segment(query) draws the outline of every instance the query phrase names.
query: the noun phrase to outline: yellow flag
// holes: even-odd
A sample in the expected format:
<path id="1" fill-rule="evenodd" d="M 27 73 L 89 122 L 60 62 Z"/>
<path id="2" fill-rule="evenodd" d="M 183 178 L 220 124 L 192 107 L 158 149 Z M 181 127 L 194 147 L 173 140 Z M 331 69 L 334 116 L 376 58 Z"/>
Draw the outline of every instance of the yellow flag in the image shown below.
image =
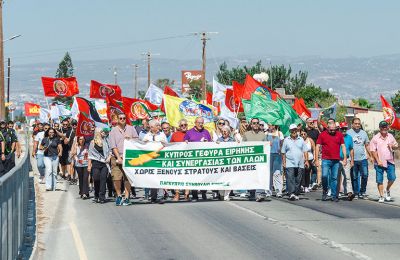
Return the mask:
<path id="1" fill-rule="evenodd" d="M 179 125 L 179 120 L 184 119 L 188 120 L 188 127 L 189 129 L 193 127 L 196 118 L 200 116 L 204 118 L 204 126 L 211 134 L 215 129 L 213 107 L 208 105 L 205 105 L 195 101 L 168 95 L 164 95 L 164 100 L 166 115 L 167 119 L 171 126 L 178 127 Z"/>

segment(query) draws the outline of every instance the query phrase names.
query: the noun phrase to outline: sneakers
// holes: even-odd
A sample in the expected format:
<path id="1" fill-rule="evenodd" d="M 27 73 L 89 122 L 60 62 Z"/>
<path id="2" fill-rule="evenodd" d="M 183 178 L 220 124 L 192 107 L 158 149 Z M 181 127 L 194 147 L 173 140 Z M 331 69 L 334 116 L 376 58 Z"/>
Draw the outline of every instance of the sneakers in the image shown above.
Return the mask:
<path id="1" fill-rule="evenodd" d="M 296 194 L 295 196 L 295 200 L 299 200 L 299 198 Z"/>
<path id="2" fill-rule="evenodd" d="M 364 199 L 364 195 L 360 193 L 358 196 L 359 199 Z"/>
<path id="3" fill-rule="evenodd" d="M 335 202 L 339 202 L 339 198 L 338 197 L 334 197 L 334 199 L 332 196 L 331 201 Z"/>
<path id="4" fill-rule="evenodd" d="M 256 202 L 261 202 L 265 200 L 266 199 L 262 196 L 258 196 L 260 197 L 257 197 Z"/>
<path id="5" fill-rule="evenodd" d="M 305 193 L 309 193 L 310 192 L 309 188 L 305 187 L 304 190 Z"/>
<path id="6" fill-rule="evenodd" d="M 331 190 L 329 188 L 327 195 L 329 198 L 331 195 Z"/>
<path id="7" fill-rule="evenodd" d="M 282 198 L 282 193 L 277 193 L 276 196 L 278 198 Z"/>
<path id="8" fill-rule="evenodd" d="M 349 201 L 351 201 L 355 198 L 355 194 L 354 194 L 351 192 L 350 191 L 347 195 Z"/>
<path id="9" fill-rule="evenodd" d="M 381 203 L 383 203 L 385 201 L 384 197 L 379 197 L 379 198 L 378 202 Z"/>
<path id="10" fill-rule="evenodd" d="M 391 201 L 390 190 L 386 190 L 385 195 L 385 200 L 389 202 Z"/>
<path id="11" fill-rule="evenodd" d="M 322 201 L 326 201 L 328 196 L 327 193 L 323 192 L 322 197 Z"/>
<path id="12" fill-rule="evenodd" d="M 121 206 L 123 202 L 122 197 L 120 196 L 118 196 L 115 201 L 116 205 L 117 206 Z"/>
<path id="13" fill-rule="evenodd" d="M 293 194 L 291 194 L 289 198 L 289 200 L 293 201 L 296 200 L 296 196 Z"/>
<path id="14" fill-rule="evenodd" d="M 317 190 L 318 186 L 318 184 L 317 183 L 313 183 L 312 186 L 311 190 L 312 189 L 313 190 Z"/>
<path id="15" fill-rule="evenodd" d="M 127 198 L 123 200 L 122 205 L 123 206 L 128 206 L 132 204 L 129 200 L 128 198 Z"/>

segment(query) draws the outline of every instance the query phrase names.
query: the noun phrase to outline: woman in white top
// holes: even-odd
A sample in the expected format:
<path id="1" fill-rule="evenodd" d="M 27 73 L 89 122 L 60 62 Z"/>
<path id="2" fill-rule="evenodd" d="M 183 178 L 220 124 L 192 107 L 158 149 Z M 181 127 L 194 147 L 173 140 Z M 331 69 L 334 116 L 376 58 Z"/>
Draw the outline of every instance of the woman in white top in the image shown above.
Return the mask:
<path id="1" fill-rule="evenodd" d="M 314 173 L 315 172 L 313 169 L 315 166 L 314 167 L 313 163 L 315 156 L 315 144 L 313 140 L 309 137 L 308 138 L 307 131 L 303 128 L 300 132 L 301 137 L 304 139 L 307 149 L 309 163 L 309 167 L 305 167 L 305 172 L 303 176 L 301 184 L 304 189 L 304 192 L 309 192 L 310 185 L 311 171 Z"/>

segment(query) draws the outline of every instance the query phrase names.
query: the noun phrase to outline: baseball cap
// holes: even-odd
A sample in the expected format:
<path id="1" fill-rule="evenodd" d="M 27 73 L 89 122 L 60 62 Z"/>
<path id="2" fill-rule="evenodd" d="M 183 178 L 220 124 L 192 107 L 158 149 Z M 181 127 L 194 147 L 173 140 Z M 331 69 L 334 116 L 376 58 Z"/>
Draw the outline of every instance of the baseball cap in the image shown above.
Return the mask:
<path id="1" fill-rule="evenodd" d="M 381 121 L 379 124 L 379 128 L 384 128 L 389 126 L 387 122 L 385 121 Z"/>
<path id="2" fill-rule="evenodd" d="M 342 122 L 339 124 L 340 128 L 348 128 L 348 124 L 346 122 Z"/>
<path id="3" fill-rule="evenodd" d="M 297 125 L 296 124 L 292 124 L 289 126 L 289 130 L 297 129 Z"/>

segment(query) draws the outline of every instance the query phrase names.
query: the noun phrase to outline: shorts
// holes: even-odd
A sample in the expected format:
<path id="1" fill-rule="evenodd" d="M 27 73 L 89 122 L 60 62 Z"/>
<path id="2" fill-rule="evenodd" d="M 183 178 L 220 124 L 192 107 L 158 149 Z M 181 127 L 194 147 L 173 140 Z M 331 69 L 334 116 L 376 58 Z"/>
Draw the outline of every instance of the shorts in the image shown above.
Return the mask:
<path id="1" fill-rule="evenodd" d="M 124 171 L 123 172 L 122 164 L 117 164 L 116 158 L 112 156 L 111 159 L 111 172 L 112 180 L 114 181 L 127 180 L 127 178 Z"/>
<path id="2" fill-rule="evenodd" d="M 65 166 L 70 164 L 71 162 L 69 158 L 68 152 L 67 154 L 63 153 L 62 154 L 60 158 L 59 157 L 59 162 L 61 166 Z"/>
<path id="3" fill-rule="evenodd" d="M 388 182 L 389 181 L 395 181 L 396 177 L 395 170 L 395 165 L 391 163 L 387 162 L 387 167 L 382 167 L 375 164 L 374 167 L 376 171 L 376 183 L 379 184 L 383 184 L 384 173 L 386 170 Z"/>

